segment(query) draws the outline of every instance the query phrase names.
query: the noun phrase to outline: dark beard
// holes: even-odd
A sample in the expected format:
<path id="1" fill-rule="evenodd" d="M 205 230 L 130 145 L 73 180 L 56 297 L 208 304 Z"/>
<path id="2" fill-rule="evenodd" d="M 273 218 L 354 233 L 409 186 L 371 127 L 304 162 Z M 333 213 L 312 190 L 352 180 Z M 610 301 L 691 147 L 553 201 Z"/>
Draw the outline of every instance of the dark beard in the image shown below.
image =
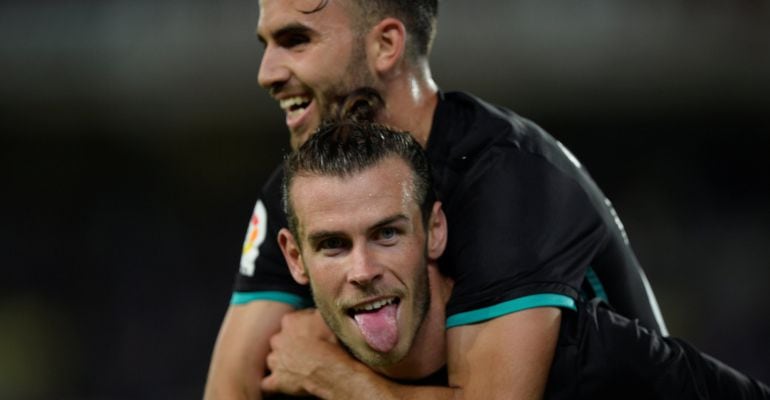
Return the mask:
<path id="1" fill-rule="evenodd" d="M 383 98 L 376 88 L 376 81 L 374 77 L 367 68 L 367 62 L 365 50 L 365 44 L 363 39 L 359 39 L 358 43 L 354 45 L 350 61 L 345 69 L 345 74 L 348 78 L 348 83 L 342 87 L 331 88 L 322 92 L 320 96 L 316 96 L 321 114 L 321 126 L 331 122 L 335 122 L 340 120 L 341 109 L 351 94 L 365 92 L 373 92 L 381 99 Z"/>

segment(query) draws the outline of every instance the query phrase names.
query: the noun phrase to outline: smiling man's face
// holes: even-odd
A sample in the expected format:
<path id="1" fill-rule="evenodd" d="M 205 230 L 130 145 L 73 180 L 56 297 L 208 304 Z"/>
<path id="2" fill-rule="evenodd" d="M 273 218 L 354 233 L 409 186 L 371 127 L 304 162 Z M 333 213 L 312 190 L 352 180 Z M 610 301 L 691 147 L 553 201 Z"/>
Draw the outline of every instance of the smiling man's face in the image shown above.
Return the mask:
<path id="1" fill-rule="evenodd" d="M 320 124 L 335 101 L 356 89 L 365 86 L 374 86 L 374 79 L 367 66 L 363 38 L 354 28 L 352 17 L 355 13 L 348 9 L 353 4 L 340 0 L 329 0 L 322 9 L 317 9 L 323 2 L 319 0 L 260 0 L 260 15 L 257 30 L 260 41 L 265 45 L 258 78 L 260 85 L 269 90 L 272 97 L 276 99 L 286 114 L 286 123 L 291 135 L 291 147 L 296 150 Z"/>
<path id="2" fill-rule="evenodd" d="M 299 223 L 298 230 L 300 249 L 296 257 L 305 280 L 309 280 L 316 305 L 329 326 L 358 359 L 371 366 L 386 367 L 403 359 L 410 350 L 430 304 L 426 248 L 427 234 L 414 193 L 413 174 L 401 158 L 389 157 L 361 172 L 345 178 L 313 175 L 297 175 L 290 187 L 292 205 Z"/>

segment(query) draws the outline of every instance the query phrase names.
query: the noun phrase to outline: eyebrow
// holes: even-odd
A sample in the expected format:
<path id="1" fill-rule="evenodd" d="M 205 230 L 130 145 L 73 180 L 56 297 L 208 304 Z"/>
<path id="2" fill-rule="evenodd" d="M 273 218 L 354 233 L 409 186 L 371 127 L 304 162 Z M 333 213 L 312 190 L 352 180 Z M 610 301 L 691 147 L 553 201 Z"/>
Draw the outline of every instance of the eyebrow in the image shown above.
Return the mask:
<path id="1" fill-rule="evenodd" d="M 308 234 L 307 241 L 311 244 L 317 243 L 327 238 L 345 236 L 344 231 L 326 230 L 319 230 Z M 394 223 L 403 221 L 407 221 L 410 219 L 405 215 L 400 213 L 395 215 L 389 216 L 379 221 L 366 230 L 370 232 Z"/>
<path id="2" fill-rule="evenodd" d="M 297 22 L 293 22 L 282 27 L 274 31 L 270 32 L 270 37 L 277 38 L 288 35 L 295 34 L 307 34 L 313 31 L 310 27 L 301 23 Z M 262 35 L 257 32 L 257 36 L 259 41 L 264 45 L 266 45 L 266 39 Z"/>
<path id="3" fill-rule="evenodd" d="M 344 233 L 341 231 L 336 231 L 323 230 L 317 231 L 309 234 L 307 240 L 309 244 L 314 245 L 328 238 L 344 236 Z"/>
<path id="4" fill-rule="evenodd" d="M 390 225 L 394 223 L 403 221 L 408 222 L 409 218 L 405 215 L 400 213 L 386 218 L 377 223 L 370 228 L 369 231 L 373 231 L 378 229 L 384 226 Z"/>

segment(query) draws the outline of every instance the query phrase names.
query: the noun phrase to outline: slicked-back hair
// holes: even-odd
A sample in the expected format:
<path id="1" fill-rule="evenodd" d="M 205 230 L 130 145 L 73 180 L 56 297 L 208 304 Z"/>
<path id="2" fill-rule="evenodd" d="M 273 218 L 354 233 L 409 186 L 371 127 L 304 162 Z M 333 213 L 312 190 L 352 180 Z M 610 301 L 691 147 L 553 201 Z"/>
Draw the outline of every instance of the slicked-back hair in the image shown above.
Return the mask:
<path id="1" fill-rule="evenodd" d="M 356 24 L 356 28 L 362 33 L 367 32 L 370 28 L 383 19 L 389 17 L 395 17 L 404 23 L 407 31 L 407 56 L 414 60 L 420 56 L 428 56 L 435 36 L 438 10 L 438 0 L 343 0 L 350 5 L 357 8 L 359 20 Z M 314 9 L 303 11 L 307 13 L 314 13 L 324 8 L 330 0 L 319 0 L 318 4 Z"/>
<path id="2" fill-rule="evenodd" d="M 333 119 L 324 123 L 298 150 L 288 155 L 284 161 L 283 204 L 292 234 L 299 240 L 299 222 L 291 202 L 291 185 L 296 176 L 326 176 L 347 178 L 373 167 L 387 158 L 396 157 L 405 161 L 412 171 L 412 189 L 414 198 L 421 210 L 422 222 L 426 227 L 436 198 L 433 192 L 431 173 L 428 159 L 420 144 L 407 132 L 397 130 L 372 121 L 377 109 L 382 106 L 382 99 L 372 89 L 362 89 L 351 94 L 340 107 Z"/>

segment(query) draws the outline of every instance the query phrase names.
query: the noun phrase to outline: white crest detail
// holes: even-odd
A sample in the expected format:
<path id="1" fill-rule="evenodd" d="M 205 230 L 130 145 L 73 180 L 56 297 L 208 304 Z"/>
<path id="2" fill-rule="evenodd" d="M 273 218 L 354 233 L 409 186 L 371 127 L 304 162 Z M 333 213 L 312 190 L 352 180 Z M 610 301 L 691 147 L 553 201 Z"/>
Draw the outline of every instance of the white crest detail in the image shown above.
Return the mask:
<path id="1" fill-rule="evenodd" d="M 267 230 L 267 215 L 265 207 L 261 200 L 257 200 L 248 228 L 244 242 L 240 266 L 240 274 L 247 276 L 253 276 L 255 267 L 255 262 L 259 254 L 259 248 L 266 238 Z"/>

